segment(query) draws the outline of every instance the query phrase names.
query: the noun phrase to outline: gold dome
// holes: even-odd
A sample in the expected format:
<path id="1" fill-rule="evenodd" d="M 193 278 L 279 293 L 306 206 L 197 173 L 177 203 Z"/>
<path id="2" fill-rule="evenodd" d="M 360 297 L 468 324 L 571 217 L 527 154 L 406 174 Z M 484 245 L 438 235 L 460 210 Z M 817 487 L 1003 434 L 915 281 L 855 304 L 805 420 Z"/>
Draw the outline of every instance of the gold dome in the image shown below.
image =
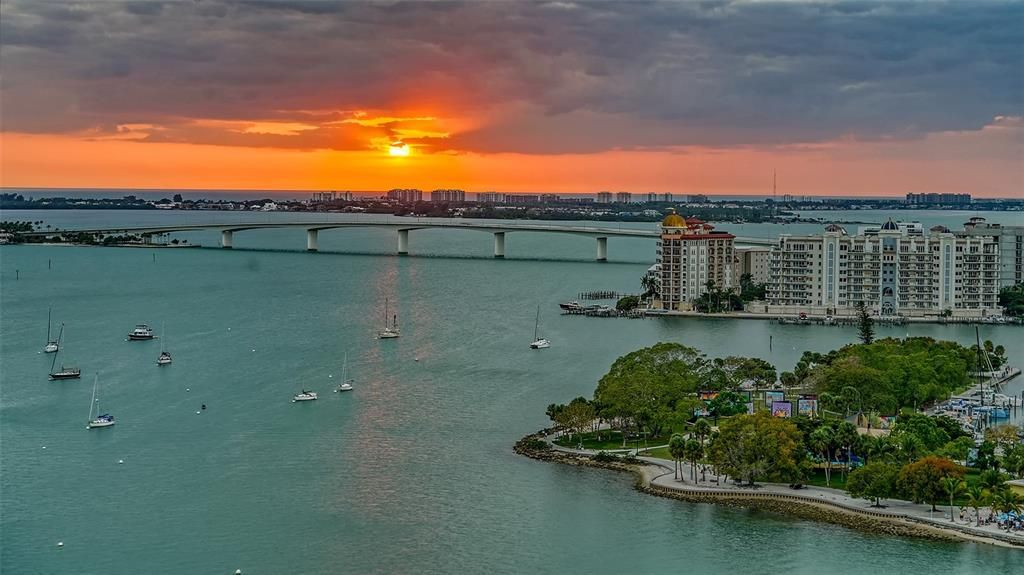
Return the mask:
<path id="1" fill-rule="evenodd" d="M 661 227 L 682 228 L 686 228 L 687 226 L 685 219 L 672 211 L 662 220 Z"/>

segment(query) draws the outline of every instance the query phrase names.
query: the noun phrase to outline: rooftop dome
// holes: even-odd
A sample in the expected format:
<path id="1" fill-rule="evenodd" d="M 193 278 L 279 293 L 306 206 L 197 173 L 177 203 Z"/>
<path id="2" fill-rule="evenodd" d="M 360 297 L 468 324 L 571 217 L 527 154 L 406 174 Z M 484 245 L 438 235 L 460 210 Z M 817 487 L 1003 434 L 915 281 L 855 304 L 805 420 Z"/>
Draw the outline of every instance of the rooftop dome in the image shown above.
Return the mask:
<path id="1" fill-rule="evenodd" d="M 881 226 L 881 230 L 886 231 L 897 231 L 899 228 L 897 224 L 890 218 L 888 221 Z"/>
<path id="2" fill-rule="evenodd" d="M 673 209 L 662 221 L 661 226 L 663 227 L 682 228 L 686 228 L 687 224 L 684 218 L 676 214 Z"/>

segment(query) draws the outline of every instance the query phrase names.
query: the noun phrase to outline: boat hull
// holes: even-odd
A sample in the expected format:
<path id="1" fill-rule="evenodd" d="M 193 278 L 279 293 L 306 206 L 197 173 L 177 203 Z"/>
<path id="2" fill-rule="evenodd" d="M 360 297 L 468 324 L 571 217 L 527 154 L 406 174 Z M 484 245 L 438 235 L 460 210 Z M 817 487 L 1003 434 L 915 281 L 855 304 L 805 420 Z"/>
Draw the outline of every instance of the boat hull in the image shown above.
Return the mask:
<path id="1" fill-rule="evenodd" d="M 49 374 L 49 380 L 62 380 L 79 379 L 81 375 L 80 372 L 70 372 L 68 373 L 57 373 Z"/>
<path id="2" fill-rule="evenodd" d="M 97 421 L 92 421 L 87 424 L 87 429 L 101 428 L 113 426 L 116 422 L 112 420 L 106 421 L 108 420 L 95 420 Z"/>
<path id="3" fill-rule="evenodd" d="M 155 336 L 151 335 L 142 335 L 128 334 L 128 340 L 133 341 L 143 341 L 155 339 Z"/>

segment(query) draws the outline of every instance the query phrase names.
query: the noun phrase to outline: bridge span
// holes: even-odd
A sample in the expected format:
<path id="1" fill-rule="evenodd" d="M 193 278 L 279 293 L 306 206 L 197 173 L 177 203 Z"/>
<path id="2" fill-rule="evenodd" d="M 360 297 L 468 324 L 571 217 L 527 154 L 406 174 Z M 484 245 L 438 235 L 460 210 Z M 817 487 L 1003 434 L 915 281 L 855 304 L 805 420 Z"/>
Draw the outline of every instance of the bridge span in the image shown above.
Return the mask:
<path id="1" fill-rule="evenodd" d="M 455 221 L 447 222 L 427 222 L 411 220 L 406 222 L 379 221 L 349 222 L 304 222 L 191 224 L 129 227 L 115 227 L 31 232 L 22 234 L 28 236 L 49 236 L 68 233 L 79 233 L 108 235 L 113 233 L 140 235 L 148 239 L 153 236 L 178 232 L 221 231 L 221 248 L 233 248 L 233 236 L 235 232 L 277 228 L 298 228 L 307 230 L 307 251 L 319 250 L 318 237 L 320 231 L 345 228 L 383 228 L 397 231 L 397 253 L 405 256 L 409 251 L 409 236 L 411 231 L 434 228 L 472 230 L 492 233 L 494 237 L 494 257 L 503 258 L 505 254 L 505 234 L 515 232 L 554 233 L 579 235 L 596 238 L 597 244 L 597 261 L 607 261 L 608 237 L 622 237 L 656 239 L 660 237 L 660 232 L 653 230 L 588 226 L 565 226 L 525 223 L 479 223 Z M 775 243 L 772 239 L 736 237 L 736 244 L 744 246 L 769 246 Z"/>

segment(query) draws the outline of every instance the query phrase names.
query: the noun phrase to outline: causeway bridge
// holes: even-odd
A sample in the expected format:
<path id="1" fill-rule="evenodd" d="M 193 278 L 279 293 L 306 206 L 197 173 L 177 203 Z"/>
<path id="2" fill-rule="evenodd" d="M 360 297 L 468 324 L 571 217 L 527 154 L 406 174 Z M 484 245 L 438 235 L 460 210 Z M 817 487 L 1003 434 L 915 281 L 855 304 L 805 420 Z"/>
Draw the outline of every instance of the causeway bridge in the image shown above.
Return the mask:
<path id="1" fill-rule="evenodd" d="M 408 255 L 410 242 L 410 232 L 423 229 L 450 229 L 471 230 L 492 233 L 494 240 L 494 257 L 503 258 L 505 254 L 505 234 L 515 232 L 571 234 L 595 238 L 597 243 L 597 261 L 607 261 L 608 238 L 616 237 L 658 239 L 661 233 L 655 230 L 585 226 L 567 226 L 527 223 L 480 223 L 459 221 L 427 222 L 410 220 L 406 222 L 384 221 L 352 221 L 245 223 L 202 223 L 192 224 L 37 231 L 21 234 L 27 236 L 48 236 L 71 233 L 103 234 L 128 234 L 139 235 L 148 240 L 154 236 L 178 232 L 211 231 L 221 231 L 221 248 L 229 249 L 233 247 L 233 237 L 236 232 L 265 229 L 286 228 L 306 229 L 306 251 L 315 251 L 319 250 L 318 239 L 319 231 L 349 228 L 377 228 L 390 229 L 397 232 L 397 254 Z M 769 246 L 776 242 L 770 239 L 737 237 L 735 241 L 738 246 Z"/>

